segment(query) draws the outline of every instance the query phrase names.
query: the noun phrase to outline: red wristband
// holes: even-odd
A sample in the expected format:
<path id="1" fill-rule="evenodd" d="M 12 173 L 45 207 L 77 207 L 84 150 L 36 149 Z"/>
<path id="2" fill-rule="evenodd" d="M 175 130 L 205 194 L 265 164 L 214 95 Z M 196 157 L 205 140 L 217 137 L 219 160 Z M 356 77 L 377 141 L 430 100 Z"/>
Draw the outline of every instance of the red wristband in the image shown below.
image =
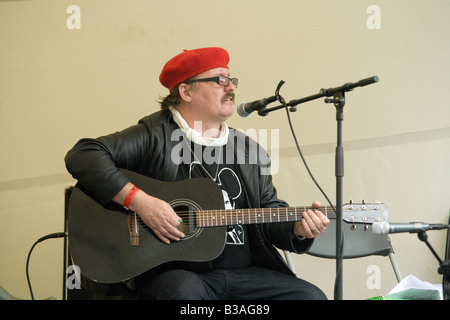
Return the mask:
<path id="1" fill-rule="evenodd" d="M 133 186 L 129 191 L 124 201 L 123 206 L 127 209 L 129 209 L 129 204 L 130 206 L 131 201 L 136 193 L 136 192 L 140 189 L 135 186 Z"/>

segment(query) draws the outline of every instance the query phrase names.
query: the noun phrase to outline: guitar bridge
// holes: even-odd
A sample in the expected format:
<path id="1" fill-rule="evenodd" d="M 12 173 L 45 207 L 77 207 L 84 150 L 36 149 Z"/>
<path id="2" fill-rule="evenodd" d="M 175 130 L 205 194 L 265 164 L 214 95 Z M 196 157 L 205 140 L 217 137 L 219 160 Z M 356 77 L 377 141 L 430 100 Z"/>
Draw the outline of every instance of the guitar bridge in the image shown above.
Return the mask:
<path id="1" fill-rule="evenodd" d="M 128 223 L 128 228 L 130 235 L 130 245 L 133 246 L 138 246 L 139 244 L 139 228 L 138 217 L 136 212 L 131 212 L 128 214 L 127 225 Z"/>

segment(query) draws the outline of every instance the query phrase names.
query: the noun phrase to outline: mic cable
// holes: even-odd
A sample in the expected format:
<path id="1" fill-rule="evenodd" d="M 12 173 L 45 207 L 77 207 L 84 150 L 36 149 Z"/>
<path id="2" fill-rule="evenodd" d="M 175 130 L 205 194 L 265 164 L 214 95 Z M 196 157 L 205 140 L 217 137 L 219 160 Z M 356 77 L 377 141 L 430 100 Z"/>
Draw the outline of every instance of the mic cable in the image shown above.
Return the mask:
<path id="1" fill-rule="evenodd" d="M 307 171 L 314 183 L 323 195 L 327 201 L 335 213 L 337 211 L 326 194 L 316 180 L 313 175 L 303 155 L 298 142 L 292 123 L 290 115 L 290 111 L 285 101 L 283 100 L 281 101 L 285 108 L 290 129 L 299 154 L 302 160 Z M 336 244 L 336 246 L 339 245 L 341 249 L 341 253 L 343 251 L 344 239 L 344 233 L 342 233 L 341 242 L 340 244 Z M 337 294 L 337 277 L 336 279 L 334 293 L 335 297 Z M 336 270 L 336 273 L 340 274 L 342 270 Z M 336 257 L 336 259 L 342 259 L 342 257 Z"/>

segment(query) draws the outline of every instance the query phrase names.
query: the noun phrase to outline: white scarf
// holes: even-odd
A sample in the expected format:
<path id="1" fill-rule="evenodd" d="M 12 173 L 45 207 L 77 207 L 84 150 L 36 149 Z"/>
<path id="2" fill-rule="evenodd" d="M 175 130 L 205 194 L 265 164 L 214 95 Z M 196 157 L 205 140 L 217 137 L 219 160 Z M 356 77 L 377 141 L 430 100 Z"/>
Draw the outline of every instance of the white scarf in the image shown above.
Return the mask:
<path id="1" fill-rule="evenodd" d="M 175 122 L 185 134 L 188 139 L 192 142 L 205 146 L 214 146 L 212 147 L 222 146 L 226 144 L 228 140 L 229 130 L 228 126 L 224 121 L 221 125 L 219 136 L 216 138 L 203 137 L 201 133 L 197 131 L 190 127 L 175 107 L 169 107 L 170 111 L 172 112 L 173 118 Z"/>

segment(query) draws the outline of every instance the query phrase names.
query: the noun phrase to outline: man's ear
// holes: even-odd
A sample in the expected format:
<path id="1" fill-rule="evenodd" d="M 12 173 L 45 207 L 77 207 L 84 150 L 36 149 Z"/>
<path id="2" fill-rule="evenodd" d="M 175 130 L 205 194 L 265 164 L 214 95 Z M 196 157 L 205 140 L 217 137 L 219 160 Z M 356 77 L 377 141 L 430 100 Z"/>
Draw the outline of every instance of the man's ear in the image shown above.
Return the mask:
<path id="1" fill-rule="evenodd" d="M 180 83 L 178 90 L 179 90 L 179 94 L 182 100 L 186 102 L 190 102 L 192 101 L 191 92 L 191 88 L 188 84 L 182 83 L 181 85 Z"/>

